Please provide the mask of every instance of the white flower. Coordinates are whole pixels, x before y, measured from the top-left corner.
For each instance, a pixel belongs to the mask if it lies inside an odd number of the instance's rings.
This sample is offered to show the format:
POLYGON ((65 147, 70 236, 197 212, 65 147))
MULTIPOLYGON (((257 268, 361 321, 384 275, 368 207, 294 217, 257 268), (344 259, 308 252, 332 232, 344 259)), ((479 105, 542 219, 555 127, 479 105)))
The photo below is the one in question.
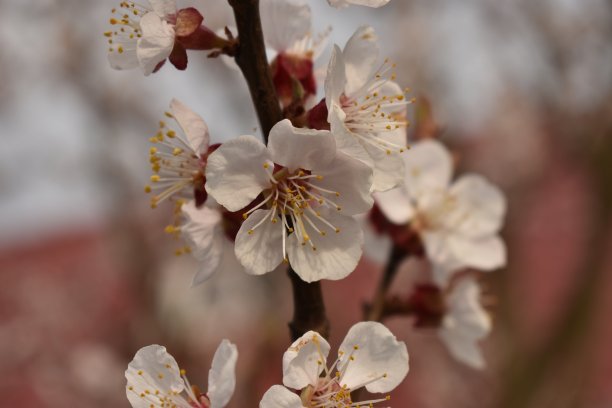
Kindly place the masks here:
POLYGON ((357 5, 370 7, 377 8, 386 5, 391 0, 328 0, 328 3, 332 6, 337 8, 341 8, 346 7, 350 5, 357 5))
POLYGON ((121 2, 119 8, 113 9, 114 16, 109 20, 114 29, 104 33, 109 39, 109 52, 108 57, 111 67, 115 69, 128 69, 141 67, 145 75, 151 74, 171 53, 174 46, 176 34, 172 20, 176 21, 176 0, 149 0, 150 8, 127 1, 121 2))
POLYGON ((186 408, 222 408, 227 405, 235 389, 235 369, 238 353, 236 346, 224 339, 215 352, 208 378, 208 390, 206 394, 197 395, 186 378, 184 370, 180 370, 176 361, 166 350, 164 346, 152 345, 141 348, 130 363, 124 374, 127 380, 126 395, 133 408, 169 407, 186 408))
POLYGON ((502 192, 479 175, 469 174, 461 177, 451 184, 452 168, 452 160, 449 153, 439 142, 428 140, 416 144, 405 157, 405 184, 398 189, 376 194, 376 202, 387 218, 395 224, 409 224, 410 228, 418 233, 424 246, 428 258, 432 263, 435 281, 441 285, 445 284, 453 272, 466 267, 488 271, 504 266, 506 262, 506 251, 504 243, 498 235, 506 210, 506 201, 502 192))
POLYGON ((373 203, 369 190, 371 183, 371 169, 358 161, 336 151, 334 139, 330 132, 294 128, 289 120, 282 120, 271 129, 268 148, 252 136, 242 136, 225 143, 209 156, 206 171, 206 191, 220 204, 230 211, 239 211, 251 203, 251 208, 244 213, 245 219, 236 237, 235 254, 248 273, 259 275, 272 271, 283 261, 289 262, 301 278, 308 282, 324 279, 342 279, 354 270, 361 255, 362 233, 357 222, 350 216, 367 211, 373 203))
POLYGON ((170 104, 170 111, 165 113, 167 117, 175 120, 180 130, 179 132, 169 128, 165 121, 160 121, 158 133, 149 140, 156 146, 150 148, 150 161, 153 173, 151 177, 152 186, 145 186, 146 193, 156 190, 160 191, 151 198, 151 205, 154 209, 161 202, 172 197, 180 197, 179 204, 195 197, 197 206, 201 206, 206 200, 204 186, 204 169, 209 151, 209 135, 208 128, 203 119, 177 100, 173 99, 170 104))
POLYGON ((343 51, 335 46, 329 63, 325 86, 326 102, 331 130, 337 141, 338 149, 365 163, 374 169, 374 178, 373 187, 375 191, 384 191, 394 187, 401 183, 403 175, 403 163, 399 154, 405 150, 406 138, 406 105, 413 101, 407 101, 401 88, 393 80, 396 74, 391 74, 390 79, 384 76, 395 66, 385 61, 380 67, 376 67, 379 52, 376 35, 372 27, 360 27, 348 41, 343 51))
POLYGON ((480 304, 480 289, 474 277, 465 277, 460 280, 446 299, 447 310, 439 329, 439 335, 453 356, 458 360, 474 368, 481 369, 485 367, 485 362, 481 352, 478 347, 478 341, 487 336, 491 330, 491 320, 489 316, 480 304))
POLYGON ((394 335, 382 324, 375 322, 361 322, 354 325, 347 334, 339 349, 337 359, 328 367, 327 362, 330 346, 325 339, 315 332, 310 331, 294 342, 285 353, 283 357, 283 384, 287 387, 301 392, 300 397, 288 389, 279 385, 275 385, 267 391, 260 403, 260 408, 341 407, 363 407, 389 400, 389 396, 367 401, 353 402, 350 393, 363 387, 371 393, 386 393, 392 390, 402 382, 409 370, 409 358, 405 343, 397 341, 394 335))

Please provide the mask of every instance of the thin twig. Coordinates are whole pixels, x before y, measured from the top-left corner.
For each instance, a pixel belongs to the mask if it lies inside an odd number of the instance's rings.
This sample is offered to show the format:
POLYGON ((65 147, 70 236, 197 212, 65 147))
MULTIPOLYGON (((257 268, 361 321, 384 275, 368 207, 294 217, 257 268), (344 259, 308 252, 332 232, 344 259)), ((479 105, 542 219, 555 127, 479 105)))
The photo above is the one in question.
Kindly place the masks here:
POLYGON ((365 308, 365 321, 380 321, 383 319, 385 311, 385 304, 387 300, 387 293, 402 261, 408 256, 407 252, 404 249, 394 245, 388 262, 386 266, 371 304, 365 308))

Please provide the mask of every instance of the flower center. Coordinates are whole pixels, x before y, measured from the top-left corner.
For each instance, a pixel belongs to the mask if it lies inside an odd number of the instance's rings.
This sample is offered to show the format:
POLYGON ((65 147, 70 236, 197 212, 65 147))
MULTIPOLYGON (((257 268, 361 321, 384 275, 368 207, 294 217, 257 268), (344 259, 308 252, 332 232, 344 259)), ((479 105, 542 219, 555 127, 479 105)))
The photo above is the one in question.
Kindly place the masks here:
POLYGON ((396 66, 386 60, 370 79, 357 91, 351 95, 342 95, 340 103, 346 115, 345 122, 346 127, 362 142, 384 151, 388 154, 395 152, 401 153, 406 150, 405 144, 399 144, 386 138, 386 134, 401 128, 406 128, 409 123, 402 111, 403 107, 414 102, 414 98, 407 100, 405 94, 409 92, 408 88, 395 94, 389 92, 385 89, 396 77, 394 73, 389 77, 384 76, 396 66))
POLYGON ((120 54, 129 51, 135 51, 137 40, 142 37, 142 31, 140 27, 140 17, 151 10, 141 5, 130 2, 124 1, 120 3, 118 8, 113 8, 111 12, 112 16, 109 21, 114 29, 104 32, 104 36, 108 38, 109 52, 116 52, 120 54))

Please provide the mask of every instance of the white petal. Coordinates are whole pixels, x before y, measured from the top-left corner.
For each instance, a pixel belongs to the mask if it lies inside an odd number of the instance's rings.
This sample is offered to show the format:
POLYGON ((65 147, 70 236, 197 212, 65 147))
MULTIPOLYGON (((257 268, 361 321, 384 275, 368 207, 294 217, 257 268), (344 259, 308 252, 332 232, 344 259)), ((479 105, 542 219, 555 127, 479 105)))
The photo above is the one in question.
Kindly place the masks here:
POLYGON ((324 131, 301 128, 295 128, 288 119, 284 119, 276 124, 271 130, 269 136, 268 149, 274 162, 293 170, 301 168, 309 170, 328 165, 334 158, 336 154, 336 147, 333 135, 328 131, 324 131))
POLYGON ((362 145, 371 158, 374 164, 373 191, 386 191, 396 187, 402 184, 404 180, 405 166, 403 156, 410 152, 388 154, 382 150, 369 144, 363 143, 362 145))
POLYGON ((377 8, 385 5, 391 0, 328 0, 328 3, 332 6, 336 8, 341 8, 346 7, 352 4, 357 5, 370 7, 377 8))
POLYGON ((237 258, 248 273, 255 275, 261 275, 273 270, 283 261, 284 255, 282 251, 282 236, 284 229, 280 221, 273 223, 270 219, 270 211, 266 210, 256 210, 244 221, 236 237, 235 246, 235 253, 237 258), (250 233, 248 232, 262 221, 264 220, 262 224, 250 233))
POLYGON ((432 264, 434 282, 442 287, 446 285, 453 273, 467 266, 453 254, 450 248, 448 232, 443 231, 424 231, 421 236, 425 249, 428 258, 432 264))
POLYGON ((175 34, 173 27, 163 20, 155 13, 147 13, 141 18, 140 23, 142 31, 142 38, 138 41, 137 52, 139 63, 145 75, 151 74, 159 63, 165 60, 170 54, 174 46, 175 34))
POLYGON ((297 231, 290 235, 287 244, 287 250, 291 266, 303 281, 311 282, 323 279, 336 280, 342 279, 354 271, 362 255, 363 233, 357 221, 353 217, 340 215, 336 210, 320 210, 321 216, 340 231, 336 232, 313 214, 305 213, 320 231, 325 232, 325 237, 315 230, 305 220, 303 224, 310 241, 305 243, 304 239, 297 231))
MULTIPOLYGON (((333 103, 338 104, 341 96, 344 93, 347 79, 346 78, 346 73, 344 59, 342 52, 338 46, 334 45, 328 66, 327 73, 324 86, 326 98, 326 104, 329 110, 330 110, 329 115, 331 115, 331 109, 333 103)), ((331 122, 331 116, 327 119, 331 122)))
POLYGON ((373 199, 370 192, 372 184, 373 173, 370 167, 355 159, 350 157, 342 152, 338 152, 335 159, 328 165, 324 167, 316 169, 316 174, 322 176, 322 180, 313 179, 310 183, 319 187, 339 193, 337 197, 332 196, 332 200, 342 208, 342 214, 347 215, 354 215, 366 212, 373 206, 373 199))
POLYGON ((235 369, 238 356, 238 351, 236 346, 227 340, 225 338, 218 347, 213 358, 208 378, 208 388, 207 395, 211 403, 211 408, 222 408, 226 406, 234 393, 236 382, 236 378, 235 369))
POLYGON ((452 174, 452 159, 450 154, 446 148, 439 142, 431 140, 426 140, 413 145, 412 148, 403 154, 403 158, 405 163, 405 179, 404 183, 413 198, 418 199, 425 193, 429 191, 447 191, 452 174))
POLYGON ((335 138, 337 150, 342 152, 351 157, 356 159, 373 168, 374 164, 373 160, 358 139, 346 126, 344 122, 346 116, 340 107, 340 106, 334 103, 331 106, 328 117, 330 124, 331 131, 335 138))
POLYGON ((378 393, 389 392, 402 382, 409 370, 409 358, 405 343, 397 341, 396 337, 382 324, 377 322, 361 322, 354 325, 349 331, 339 349, 340 357, 339 370, 346 370, 340 380, 341 385, 346 386, 352 390, 365 386, 369 392, 378 393))
POLYGON ((198 153, 206 151, 209 145, 209 131, 206 122, 198 115, 181 102, 176 99, 172 99, 170 106, 170 111, 185 134, 187 138, 187 141, 194 152, 198 153))
POLYGON ((303 406, 300 397, 286 388, 280 385, 273 385, 264 395, 259 406, 261 408, 303 408, 303 406))
POLYGON ((111 45, 112 51, 109 50, 108 55, 108 60, 111 68, 118 70, 132 69, 138 67, 139 63, 136 52, 136 41, 125 44, 115 44, 111 45), (121 49, 121 52, 118 50, 121 49))
POLYGON ((474 368, 484 368, 485 362, 478 347, 478 341, 488 335, 491 330, 491 319, 479 303, 480 291, 478 284, 471 276, 461 280, 448 297, 448 304, 449 310, 442 323, 439 334, 453 356, 460 361, 474 368))
POLYGON ((279 52, 285 51, 290 48, 296 42, 304 38, 309 32, 311 28, 311 12, 310 8, 306 2, 301 0, 261 0, 260 7, 263 32, 266 44, 279 52))
POLYGON ((346 95, 350 97, 357 91, 370 79, 374 72, 379 55, 378 38, 373 28, 369 26, 362 26, 354 33, 348 41, 343 51, 347 83, 345 89, 346 95))
POLYGON ((269 187, 270 183, 268 176, 263 165, 271 161, 270 154, 266 147, 253 136, 245 135, 231 140, 223 144, 214 152, 208 158, 206 169, 206 191, 220 204, 230 211, 237 211, 243 208, 253 201, 265 188, 269 187))
POLYGON ((408 193, 404 187, 401 186, 397 188, 383 192, 374 193, 374 196, 376 203, 386 217, 392 222, 396 224, 401 225, 408 223, 414 215, 415 210, 412 204, 408 193))
POLYGON ((326 366, 326 362, 330 347, 329 343, 319 334, 313 331, 309 331, 292 343, 283 356, 283 384, 288 387, 298 390, 302 389, 309 385, 316 385, 320 374, 326 366))
POLYGON ((149 395, 152 400, 160 399, 154 395, 157 390, 161 396, 173 392, 180 393, 185 387, 184 382, 180 375, 178 365, 174 358, 166 351, 165 347, 157 345, 151 345, 142 348, 137 352, 133 360, 129 363, 128 368, 125 372, 125 376, 127 380, 126 393, 128 399, 134 408, 148 408, 151 402, 146 399, 141 397, 141 394, 149 395))
POLYGON ((154 12, 163 18, 171 15, 175 14, 177 10, 176 1, 174 0, 149 0, 154 12))
POLYGON ((456 199, 457 207, 449 216, 448 224, 453 225, 455 229, 465 235, 474 237, 493 234, 500 230, 506 211, 506 201, 502 192, 495 186, 490 183, 481 176, 471 174, 460 177, 451 187, 449 192, 456 199))
POLYGON ((506 265, 506 250, 505 245, 499 236, 490 236, 479 238, 473 238, 456 235, 449 236, 448 242, 450 249, 454 256, 466 266, 486 271, 497 269, 506 265))
POLYGON ((212 276, 217 269, 221 261, 223 254, 223 233, 220 228, 221 216, 219 210, 206 207, 196 208, 195 203, 192 199, 181 207, 182 212, 185 217, 186 221, 181 227, 181 232, 190 247, 192 254, 201 264, 197 274, 193 277, 192 285, 200 284, 212 276))

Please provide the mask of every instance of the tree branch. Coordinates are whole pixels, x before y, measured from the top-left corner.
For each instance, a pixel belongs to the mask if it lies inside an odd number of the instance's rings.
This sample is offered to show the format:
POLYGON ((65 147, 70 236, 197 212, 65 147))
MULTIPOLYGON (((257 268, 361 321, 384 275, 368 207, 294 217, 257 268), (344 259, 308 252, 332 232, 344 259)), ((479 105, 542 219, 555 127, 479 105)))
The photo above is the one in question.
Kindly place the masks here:
POLYGON ((267 143, 269 132, 274 125, 283 119, 282 113, 270 72, 264 41, 259 10, 259 0, 228 0, 233 9, 237 26, 239 43, 236 51, 235 60, 242 72, 247 82, 253 103, 261 126, 264 139, 267 143))
MULTIPOLYGON (((239 43, 236 49, 235 59, 247 82, 255 109, 261 126, 264 139, 267 143, 269 132, 274 125, 283 119, 282 113, 271 75, 267 59, 259 10, 259 0, 228 0, 233 9, 237 26, 239 43)), ((310 330, 316 331, 324 337, 328 337, 329 329, 329 323, 326 314, 320 282, 306 283, 289 267, 288 272, 292 285, 294 300, 294 313, 293 320, 289 323, 292 339, 297 339, 310 330)))
POLYGON ((408 255, 404 249, 394 245, 388 262, 386 266, 371 304, 365 307, 365 311, 364 315, 366 321, 381 321, 384 316, 385 310, 385 304, 387 300, 387 292, 398 270, 401 263, 408 255))

